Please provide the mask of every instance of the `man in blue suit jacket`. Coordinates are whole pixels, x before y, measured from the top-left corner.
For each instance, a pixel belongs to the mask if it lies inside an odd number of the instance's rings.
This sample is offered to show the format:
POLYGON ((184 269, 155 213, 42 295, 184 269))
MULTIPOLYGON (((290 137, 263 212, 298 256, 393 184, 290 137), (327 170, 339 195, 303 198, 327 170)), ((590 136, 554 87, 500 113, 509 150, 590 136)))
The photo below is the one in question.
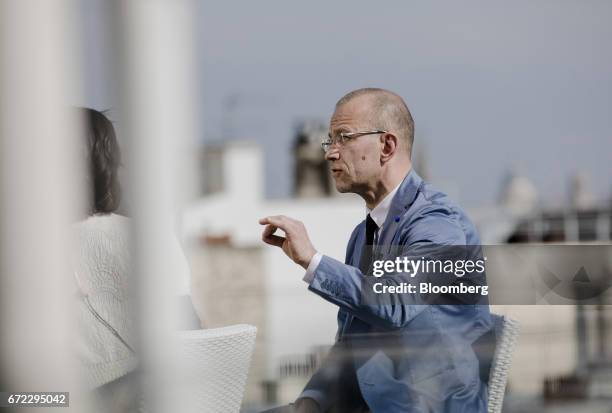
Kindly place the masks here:
MULTIPOLYGON (((471 344, 492 327, 487 300, 465 302, 448 300, 434 304, 414 300, 414 295, 384 296, 365 293, 370 286, 372 263, 379 247, 398 250, 405 255, 428 246, 476 246, 481 242, 474 226, 462 210, 420 178, 412 168, 411 157, 414 129, 412 117, 402 98, 387 90, 367 88, 354 91, 340 99, 330 122, 329 137, 322 145, 338 191, 358 193, 366 202, 367 218, 357 226, 351 235, 344 264, 315 250, 302 223, 286 216, 272 216, 259 220, 265 227, 262 236, 263 242, 280 247, 292 260, 306 269, 304 279, 311 291, 339 307, 336 343, 320 370, 313 376, 296 403, 296 411, 397 413, 414 412, 485 412, 487 403, 486 386, 480 379, 478 361, 471 344), (274 235, 280 228, 286 235, 274 235)), ((468 258, 478 259, 477 253, 468 258)), ((484 278, 476 281, 482 285, 484 278)))

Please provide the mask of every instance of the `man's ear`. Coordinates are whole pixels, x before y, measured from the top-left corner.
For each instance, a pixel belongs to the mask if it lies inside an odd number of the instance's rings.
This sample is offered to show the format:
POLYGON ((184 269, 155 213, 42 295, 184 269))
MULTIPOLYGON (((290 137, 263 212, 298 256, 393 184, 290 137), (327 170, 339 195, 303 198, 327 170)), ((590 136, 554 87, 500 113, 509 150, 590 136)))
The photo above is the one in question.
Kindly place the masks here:
POLYGON ((398 149, 399 143, 397 136, 391 133, 385 133, 380 136, 382 146, 381 157, 381 162, 385 162, 393 157, 398 149))

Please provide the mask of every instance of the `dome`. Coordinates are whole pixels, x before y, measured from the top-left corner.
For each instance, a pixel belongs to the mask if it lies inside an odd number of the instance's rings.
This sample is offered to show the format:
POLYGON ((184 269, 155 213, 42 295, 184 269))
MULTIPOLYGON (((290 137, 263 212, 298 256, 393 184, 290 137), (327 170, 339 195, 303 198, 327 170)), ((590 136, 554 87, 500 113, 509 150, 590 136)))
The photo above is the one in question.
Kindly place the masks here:
POLYGON ((500 199, 500 203, 511 212, 518 215, 525 215, 534 211, 538 205, 538 193, 535 186, 527 177, 514 172, 511 172, 505 179, 502 187, 502 191, 500 199))

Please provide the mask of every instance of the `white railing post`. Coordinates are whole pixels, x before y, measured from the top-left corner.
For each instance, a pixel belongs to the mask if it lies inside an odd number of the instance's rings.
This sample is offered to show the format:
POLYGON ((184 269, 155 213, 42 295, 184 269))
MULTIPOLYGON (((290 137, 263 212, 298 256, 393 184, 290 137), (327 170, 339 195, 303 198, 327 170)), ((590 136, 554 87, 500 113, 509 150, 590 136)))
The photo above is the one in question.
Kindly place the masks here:
POLYGON ((189 163, 182 150, 196 139, 196 98, 198 87, 195 74, 196 67, 193 26, 194 4, 191 0, 124 0, 116 3, 115 17, 120 41, 120 120, 123 124, 124 139, 127 144, 126 168, 129 172, 129 182, 126 186, 131 202, 129 214, 133 219, 136 278, 139 330, 138 351, 144 371, 142 384, 147 412, 182 411, 173 398, 175 356, 171 339, 176 315, 173 310, 175 274, 167 261, 164 249, 166 238, 174 228, 183 188, 191 186, 184 168, 189 163))
MULTIPOLYGON (((70 246, 70 225, 80 218, 79 209, 82 205, 79 180, 82 175, 76 151, 78 135, 76 113, 68 107, 78 91, 79 80, 74 42, 78 38, 73 30, 75 5, 72 1, 5 0, 0 3, 0 329, 0 374, 3 391, 71 391, 70 408, 61 411, 80 411, 70 354, 72 327, 71 298, 74 292, 69 260, 70 246)), ((19 408, 26 413, 52 410, 45 408, 19 408)))

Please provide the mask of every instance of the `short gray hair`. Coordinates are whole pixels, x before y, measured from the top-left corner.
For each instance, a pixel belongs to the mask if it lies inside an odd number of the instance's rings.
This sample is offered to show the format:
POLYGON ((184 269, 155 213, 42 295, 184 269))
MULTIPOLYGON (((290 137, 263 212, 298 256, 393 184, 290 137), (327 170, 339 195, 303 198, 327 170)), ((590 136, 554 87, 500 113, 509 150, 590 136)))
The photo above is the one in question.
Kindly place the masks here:
POLYGON ((350 92, 341 98, 336 104, 336 109, 359 97, 364 96, 368 98, 371 109, 370 121, 373 128, 393 132, 406 142, 409 154, 411 154, 414 140, 414 122, 411 114, 403 99, 398 95, 390 91, 379 88, 362 88, 350 92))

